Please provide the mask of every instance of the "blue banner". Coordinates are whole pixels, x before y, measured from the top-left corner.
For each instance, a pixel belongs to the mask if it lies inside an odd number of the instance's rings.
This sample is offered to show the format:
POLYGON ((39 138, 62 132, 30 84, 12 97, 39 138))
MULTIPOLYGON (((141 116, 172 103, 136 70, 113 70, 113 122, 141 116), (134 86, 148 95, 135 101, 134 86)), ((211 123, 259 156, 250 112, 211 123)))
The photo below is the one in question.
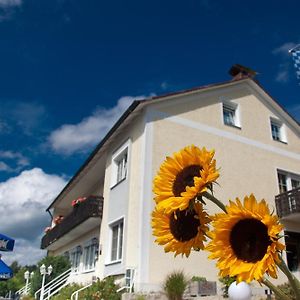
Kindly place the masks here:
POLYGON ((0 251, 13 251, 15 241, 14 240, 14 239, 8 237, 2 234, 0 234, 0 251))
POLYGON ((5 280, 7 280, 13 277, 13 273, 10 267, 8 267, 0 258, 0 281, 5 280))

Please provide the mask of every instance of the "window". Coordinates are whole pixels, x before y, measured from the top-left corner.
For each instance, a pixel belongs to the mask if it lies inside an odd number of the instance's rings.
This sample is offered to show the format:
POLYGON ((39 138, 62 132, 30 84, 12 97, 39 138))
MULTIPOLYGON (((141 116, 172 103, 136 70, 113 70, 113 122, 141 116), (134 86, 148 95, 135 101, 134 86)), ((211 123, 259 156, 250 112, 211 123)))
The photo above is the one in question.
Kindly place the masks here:
POLYGON ((126 178, 127 164, 127 151, 123 153, 123 155, 116 160, 117 170, 117 183, 126 178))
POLYGON ((299 271, 300 261, 300 233, 294 232, 285 231, 285 237, 286 251, 288 267, 289 267, 290 271, 299 271))
POLYGON ((110 260, 113 261, 117 261, 122 259, 123 238, 123 220, 122 220, 117 223, 113 223, 115 224, 111 226, 111 255, 110 260))
POLYGON ((280 193, 283 193, 287 191, 287 176, 285 174, 279 173, 278 174, 278 181, 279 189, 280 193))
POLYGON ((271 126, 271 132, 273 140, 277 141, 286 142, 286 139, 284 134, 283 127, 282 123, 278 120, 271 118, 270 122, 271 126))
POLYGON ((236 127, 240 127, 238 111, 238 105, 235 103, 229 102, 225 102, 227 103, 223 103, 223 121, 225 125, 233 126, 236 127))
POLYGON ((73 271, 78 272, 81 258, 82 252, 82 248, 81 246, 77 246, 77 247, 73 249, 70 255, 70 260, 71 266, 73 271))
POLYGON ((98 239, 95 238, 88 242, 84 248, 83 263, 84 269, 85 271, 92 270, 95 268, 95 264, 98 257, 98 246, 99 244, 98 239))
POLYGON ((112 187, 113 187, 125 179, 126 179, 128 171, 128 155, 129 141, 126 143, 119 149, 114 154, 112 158, 112 187))
POLYGON ((286 192, 290 190, 296 189, 296 188, 300 187, 300 175, 295 174, 280 170, 279 172, 278 170, 278 180, 279 192, 282 193, 286 192))

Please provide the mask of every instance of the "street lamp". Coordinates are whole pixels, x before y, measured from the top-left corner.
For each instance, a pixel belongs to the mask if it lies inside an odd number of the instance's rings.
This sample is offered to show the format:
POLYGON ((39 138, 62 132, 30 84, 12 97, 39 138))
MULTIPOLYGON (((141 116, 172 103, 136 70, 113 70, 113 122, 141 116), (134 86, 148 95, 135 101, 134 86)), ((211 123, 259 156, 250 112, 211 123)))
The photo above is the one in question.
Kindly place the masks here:
POLYGON ((28 292, 28 287, 30 275, 29 271, 28 270, 24 273, 24 277, 26 281, 25 288, 25 293, 27 296, 28 292))
POLYGON ((53 269, 53 268, 50 264, 50 267, 49 265, 46 271, 46 266, 43 264, 40 268, 40 273, 42 276, 42 283, 40 295, 40 300, 43 300, 44 294, 45 277, 46 275, 50 275, 52 273, 53 269))
POLYGON ((33 277, 34 273, 35 272, 31 272, 31 273, 27 270, 28 271, 24 272, 24 277, 26 281, 25 288, 25 294, 27 295, 29 291, 29 279, 31 279, 33 277))

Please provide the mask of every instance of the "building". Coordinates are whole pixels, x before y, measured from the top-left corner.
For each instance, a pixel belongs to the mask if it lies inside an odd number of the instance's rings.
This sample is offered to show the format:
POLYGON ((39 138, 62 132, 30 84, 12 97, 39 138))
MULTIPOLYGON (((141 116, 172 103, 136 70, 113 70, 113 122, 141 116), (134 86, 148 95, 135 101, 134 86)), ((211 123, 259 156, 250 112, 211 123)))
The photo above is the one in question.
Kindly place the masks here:
MULTIPOLYGON (((277 212, 286 226, 289 267, 297 273, 300 260, 300 126, 259 84, 254 78, 256 72, 236 64, 230 69, 231 80, 224 82, 133 102, 96 148, 86 161, 48 208, 58 224, 42 238, 42 248, 48 250, 49 255, 69 255, 74 270, 73 281, 89 282, 95 276, 102 278, 109 275, 124 276, 127 269, 135 269, 135 290, 151 291, 161 289, 161 284, 167 274, 174 270, 183 270, 189 275, 204 276, 209 280, 218 281, 216 263, 207 259, 207 252, 194 252, 189 258, 174 257, 172 253, 165 254, 163 248, 155 244, 151 232, 150 217, 154 204, 152 190, 152 180, 165 157, 186 146, 191 144, 216 150, 217 165, 220 169, 220 177, 214 191, 217 197, 227 203, 229 199, 241 198, 253 192, 258 199, 265 198, 274 210, 276 196, 277 212), (80 197, 85 197, 76 204, 71 201, 80 197)), ((207 207, 210 212, 218 211, 214 205, 208 203, 207 207)))

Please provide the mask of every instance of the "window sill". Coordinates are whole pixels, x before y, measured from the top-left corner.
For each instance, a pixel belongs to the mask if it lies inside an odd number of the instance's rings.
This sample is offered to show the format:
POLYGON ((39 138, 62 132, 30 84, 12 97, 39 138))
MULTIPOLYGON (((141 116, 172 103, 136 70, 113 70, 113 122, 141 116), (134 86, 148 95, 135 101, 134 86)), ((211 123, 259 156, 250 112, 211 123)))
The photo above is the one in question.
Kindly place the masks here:
POLYGON ((95 272, 95 268, 92 269, 84 270, 80 273, 84 274, 91 273, 91 272, 95 272))
POLYGON ((120 259, 121 260, 117 260, 105 263, 105 266, 107 266, 119 264, 123 261, 120 259))
POLYGON ((127 179, 126 178, 125 176, 124 178, 117 182, 117 183, 110 187, 111 191, 113 189, 127 179))
POLYGON ((287 145, 288 143, 284 141, 280 140, 273 139, 273 141, 281 143, 287 145))
POLYGON ((224 123, 224 125, 230 127, 235 128, 240 130, 243 129, 239 126, 232 124, 228 124, 224 123))

